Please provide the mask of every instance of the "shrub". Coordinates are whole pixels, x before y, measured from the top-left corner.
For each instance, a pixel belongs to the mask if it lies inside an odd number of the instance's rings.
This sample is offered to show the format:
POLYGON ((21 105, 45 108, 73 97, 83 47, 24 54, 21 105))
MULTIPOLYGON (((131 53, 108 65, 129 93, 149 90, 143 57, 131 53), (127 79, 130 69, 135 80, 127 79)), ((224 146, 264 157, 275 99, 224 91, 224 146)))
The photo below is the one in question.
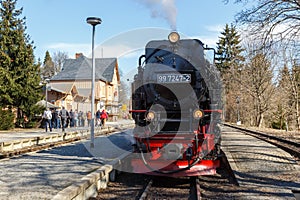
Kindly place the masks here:
POLYGON ((280 127, 280 122, 279 121, 277 122, 272 122, 272 128, 275 129, 280 129, 285 130, 286 129, 286 125, 285 121, 282 125, 282 127, 280 127))
POLYGON ((9 109, 7 110, 6 108, 5 110, 0 107, 0 130, 6 130, 13 129, 14 127, 14 116, 13 112, 9 109))

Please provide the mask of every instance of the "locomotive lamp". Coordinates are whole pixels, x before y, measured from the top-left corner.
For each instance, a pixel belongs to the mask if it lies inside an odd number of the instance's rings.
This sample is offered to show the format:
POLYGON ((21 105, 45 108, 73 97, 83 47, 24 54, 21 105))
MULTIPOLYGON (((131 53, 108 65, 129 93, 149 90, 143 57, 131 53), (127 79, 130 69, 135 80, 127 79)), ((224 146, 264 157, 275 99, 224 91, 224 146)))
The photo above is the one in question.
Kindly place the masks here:
POLYGON ((90 143, 91 148, 94 148, 94 112, 95 94, 94 86, 95 84, 95 66, 94 49, 94 44, 95 26, 102 23, 101 19, 96 17, 88 17, 86 20, 87 23, 93 26, 92 35, 92 83, 91 92, 92 96, 91 103, 91 111, 92 115, 91 124, 90 123, 91 127, 91 145, 90 143))
POLYGON ((155 115, 155 113, 151 111, 149 111, 146 116, 147 121, 152 121, 154 119, 155 115))
POLYGON ((193 114, 193 117, 196 119, 201 119, 203 116, 203 111, 199 110, 195 110, 193 114))
POLYGON ((179 41, 180 39, 180 35, 176 32, 171 32, 168 37, 168 39, 171 43, 175 43, 179 41))

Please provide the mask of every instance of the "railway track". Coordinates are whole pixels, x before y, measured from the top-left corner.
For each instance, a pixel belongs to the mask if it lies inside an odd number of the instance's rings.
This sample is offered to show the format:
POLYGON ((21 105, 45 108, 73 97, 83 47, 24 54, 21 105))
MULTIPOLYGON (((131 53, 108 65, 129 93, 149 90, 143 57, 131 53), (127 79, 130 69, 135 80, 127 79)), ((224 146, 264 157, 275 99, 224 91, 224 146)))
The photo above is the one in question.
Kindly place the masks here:
POLYGON ((300 143, 296 141, 297 142, 281 137, 272 135, 269 133, 264 133, 259 131, 253 130, 248 129, 231 125, 227 124, 223 124, 226 126, 237 129, 241 131, 246 134, 253 136, 259 139, 263 140, 276 146, 284 150, 292 155, 298 159, 299 162, 300 160, 300 143))
POLYGON ((216 175, 208 176, 175 178, 156 176, 149 176, 141 174, 136 174, 123 172, 118 175, 115 182, 108 183, 108 188, 100 190, 96 198, 91 198, 91 200, 120 199, 134 199, 139 200, 162 199, 179 199, 198 200, 219 199, 217 198, 224 199, 228 195, 228 191, 233 190, 237 190, 238 185, 227 161, 226 156, 222 156, 221 165, 218 169, 216 175))
POLYGON ((98 197, 90 199, 104 200, 105 199, 132 199, 141 200, 164 199, 183 199, 196 200, 201 199, 200 192, 200 183, 197 178, 194 177, 190 178, 186 177, 182 178, 158 177, 139 174, 123 173, 117 177, 116 182, 111 182, 108 184, 108 188, 100 190, 98 197))
POLYGON ((198 177, 189 177, 179 178, 159 177, 152 177, 152 178, 145 190, 143 194, 139 199, 141 200, 162 199, 183 199, 196 200, 201 199, 200 183, 198 177))

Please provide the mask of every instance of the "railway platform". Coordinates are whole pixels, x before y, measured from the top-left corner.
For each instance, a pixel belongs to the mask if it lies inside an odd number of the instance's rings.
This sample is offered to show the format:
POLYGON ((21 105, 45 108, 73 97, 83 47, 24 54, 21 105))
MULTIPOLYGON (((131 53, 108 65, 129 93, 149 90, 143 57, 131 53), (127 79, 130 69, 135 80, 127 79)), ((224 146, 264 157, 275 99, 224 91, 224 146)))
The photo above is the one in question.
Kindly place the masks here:
POLYGON ((300 192, 300 168, 299 166, 290 154, 280 149, 275 146, 251 136, 245 134, 235 129, 227 127, 223 127, 222 136, 222 149, 225 154, 232 169, 239 185, 239 190, 232 194, 233 199, 255 199, 259 200, 264 199, 296 199, 296 195, 292 192, 300 192))
MULTIPOLYGON (((51 199, 59 193, 61 194, 58 199, 73 199, 68 197, 76 193, 82 192, 83 194, 87 195, 94 190, 96 184, 104 186, 108 180, 107 176, 113 166, 119 164, 122 157, 131 150, 131 141, 130 130, 124 131, 117 129, 113 134, 105 134, 95 137, 95 145, 91 150, 90 140, 86 139, 62 145, 55 148, 51 148, 2 159, 0 163, 0 200, 5 200, 22 199, 26 200, 45 199, 51 199), (74 185, 78 186, 65 191, 66 188, 74 185)), ((44 129, 39 129, 35 130, 31 130, 16 132, 12 131, 6 132, 2 132, 0 135, 2 141, 8 143, 17 140, 24 140, 33 137, 42 137, 48 134, 61 134, 61 130, 46 133, 44 129)), ((113 122, 107 123, 107 126, 118 127, 125 124, 132 125, 132 120, 113 122)), ((65 132, 74 132, 73 129, 68 128, 65 132)))
MULTIPOLYGON (((61 128, 57 129, 53 129, 52 132, 45 132, 45 129, 41 128, 34 128, 30 129, 17 129, 5 131, 0 131, 0 143, 3 142, 7 142, 19 140, 24 139, 37 137, 41 136, 54 135, 60 133, 62 133, 62 129, 61 128)), ((120 124, 124 125, 125 124, 131 124, 135 123, 131 120, 119 120, 117 121, 108 121, 106 124, 106 126, 112 126, 112 127, 116 126, 120 124)), ((85 126, 86 127, 78 127, 66 128, 65 132, 79 131, 82 130, 89 130, 89 127, 85 126)))

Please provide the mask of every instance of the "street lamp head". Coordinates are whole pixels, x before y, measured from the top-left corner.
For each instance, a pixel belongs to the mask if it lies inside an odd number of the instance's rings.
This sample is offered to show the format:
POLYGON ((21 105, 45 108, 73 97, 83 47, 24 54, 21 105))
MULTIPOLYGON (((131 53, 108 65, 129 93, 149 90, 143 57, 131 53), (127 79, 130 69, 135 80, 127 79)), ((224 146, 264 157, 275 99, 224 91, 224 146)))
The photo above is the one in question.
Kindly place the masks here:
POLYGON ((95 26, 99 24, 101 24, 102 20, 100 18, 96 17, 88 17, 86 20, 87 23, 93 26, 95 26))

